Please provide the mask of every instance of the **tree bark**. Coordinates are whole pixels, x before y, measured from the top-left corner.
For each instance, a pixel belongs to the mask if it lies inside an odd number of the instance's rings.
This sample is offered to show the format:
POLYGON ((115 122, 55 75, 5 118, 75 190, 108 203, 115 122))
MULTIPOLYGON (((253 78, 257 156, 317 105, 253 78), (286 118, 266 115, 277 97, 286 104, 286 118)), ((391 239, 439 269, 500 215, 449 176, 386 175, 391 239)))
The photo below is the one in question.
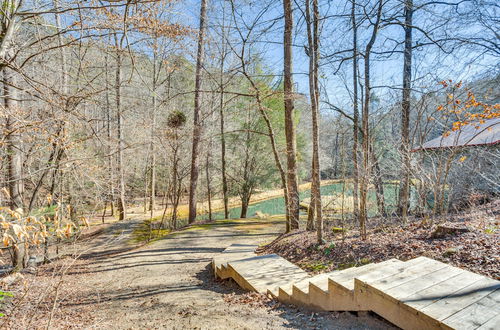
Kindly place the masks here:
POLYGON ((116 33, 114 36, 117 49, 116 56, 115 88, 115 101, 117 117, 117 138, 118 142, 117 159, 118 174, 119 180, 118 205, 119 220, 124 220, 126 217, 125 190, 125 183, 123 161, 124 142, 123 135, 123 114, 121 100, 121 83, 122 61, 121 49, 116 33))
POLYGON ((24 182, 22 176, 22 153, 21 136, 18 130, 16 122, 16 114, 19 110, 17 90, 15 86, 16 84, 15 72, 8 67, 3 67, 3 80, 4 106, 8 114, 5 125, 5 131, 7 132, 6 141, 6 147, 8 163, 8 187, 10 198, 9 205, 12 210, 19 208, 23 208, 24 204, 23 202, 24 182))
POLYGON ((352 149, 353 157, 353 218, 359 222, 361 228, 361 219, 359 216, 359 175, 358 152, 359 128, 358 92, 358 62, 357 39, 357 26, 355 8, 356 4, 355 0, 352 0, 351 14, 351 18, 353 33, 353 105, 353 151, 352 149))
POLYGON ((201 138, 201 125, 200 121, 201 101, 201 78, 204 55, 204 42, 206 23, 206 16, 207 0, 201 0, 199 30, 198 39, 197 61, 196 65, 195 84, 194 111, 193 122, 192 148, 191 159, 190 184, 189 191, 189 213, 188 222, 193 223, 196 219, 196 208, 197 198, 196 191, 199 172, 198 165, 198 151, 201 138))
POLYGON ((411 83, 412 74, 411 70, 412 62, 412 30, 413 8, 413 0, 405 0, 404 4, 405 6, 405 22, 404 26, 405 34, 404 59, 403 70, 403 87, 402 96, 401 119, 401 147, 400 149, 402 166, 400 187, 399 206, 399 212, 402 218, 403 223, 407 222, 408 215, 410 188, 410 139, 409 135, 410 113, 411 83))
MULTIPOLYGON (((108 52, 105 52, 104 61, 105 59, 105 94, 106 116, 106 127, 107 149, 108 155, 107 162, 108 180, 109 188, 109 192, 106 196, 110 203, 110 215, 114 216, 115 187, 114 170, 114 165, 112 153, 112 129, 111 125, 112 121, 112 116, 110 95, 109 70, 109 59, 108 52)), ((104 215, 106 210, 104 209, 104 215)), ((104 216, 103 219, 104 222, 104 216)))
POLYGON ((294 102, 292 72, 292 39, 293 25, 292 0, 283 0, 284 10, 284 18, 285 22, 284 35, 284 96, 285 118, 285 131, 286 143, 287 165, 288 209, 289 207, 290 230, 299 229, 299 201, 296 156, 296 142, 294 116, 294 102))
POLYGON ((227 55, 225 37, 226 37, 225 30, 225 0, 223 3, 223 9, 222 16, 223 14, 222 27, 222 47, 221 45, 222 50, 220 66, 220 95, 219 104, 220 126, 221 152, 221 166, 222 184, 222 188, 224 208, 224 217, 225 219, 229 218, 229 204, 228 187, 226 169, 226 151, 225 128, 225 100, 224 93, 224 71, 225 59, 227 55))
POLYGON ((308 230, 314 229, 314 216, 315 218, 318 244, 323 242, 323 223, 322 206, 320 186, 319 138, 319 127, 318 123, 319 111, 319 84, 318 80, 319 56, 319 15, 318 0, 313 0, 313 17, 311 22, 310 7, 310 1, 306 0, 306 15, 308 35, 309 53, 309 85, 311 104, 312 140, 313 147, 312 164, 311 204, 310 207, 311 211, 308 215, 308 230))
POLYGON ((211 189, 211 179, 209 165, 210 167, 210 150, 212 146, 211 147, 211 143, 208 149, 207 148, 206 157, 206 164, 205 168, 206 174, 207 194, 208 207, 209 221, 212 221, 212 209, 211 194, 212 196, 211 189))
POLYGON ((155 40, 153 58, 153 68, 152 91, 153 92, 152 99, 151 119, 150 142, 150 170, 149 185, 150 183, 149 192, 150 192, 149 199, 149 209, 151 216, 153 215, 155 206, 156 188, 156 161, 155 146, 154 142, 155 134, 157 103, 157 98, 156 94, 157 84, 157 52, 156 54, 157 45, 156 38, 155 40))
POLYGON ((366 225, 368 214, 367 203, 368 189, 370 173, 370 143, 369 120, 371 95, 370 72, 370 57, 372 49, 377 37, 381 16, 383 4, 383 0, 379 0, 376 20, 374 24, 371 37, 365 49, 364 60, 365 93, 364 100, 364 105, 362 113, 362 123, 363 141, 362 145, 363 157, 363 163, 360 184, 360 232, 363 239, 366 239, 367 234, 366 229, 366 225))
MULTIPOLYGON (((312 27, 313 22, 312 21, 310 11, 310 0, 306 0, 305 5, 305 15, 308 45, 309 69, 308 77, 309 79, 309 88, 312 118, 312 122, 314 121, 316 106, 317 106, 316 102, 315 85, 314 68, 315 64, 314 57, 315 56, 312 27)), ((315 142, 314 137, 314 127, 313 130, 313 152, 312 161, 310 201, 307 215, 308 215, 306 226, 306 230, 311 231, 315 230, 315 225, 314 220, 316 211, 315 210, 316 203, 314 190, 316 185, 315 178, 316 159, 314 153, 315 142)))

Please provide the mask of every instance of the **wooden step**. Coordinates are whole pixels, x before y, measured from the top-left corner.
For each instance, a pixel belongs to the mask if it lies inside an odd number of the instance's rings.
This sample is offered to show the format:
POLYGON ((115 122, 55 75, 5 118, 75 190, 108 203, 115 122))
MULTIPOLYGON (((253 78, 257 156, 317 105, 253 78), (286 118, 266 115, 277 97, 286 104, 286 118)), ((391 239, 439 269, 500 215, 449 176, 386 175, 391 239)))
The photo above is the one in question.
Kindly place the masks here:
MULTIPOLYGON (((443 319, 440 319, 443 323, 452 328, 461 328, 474 329, 477 327, 500 315, 499 305, 500 307, 500 289, 497 289, 461 310, 443 319)), ((500 325, 497 318, 496 325, 500 325)), ((500 330, 500 327, 495 328, 500 330)))
POLYGON ((230 261, 244 259, 255 256, 255 250, 257 249, 258 245, 238 244, 232 244, 227 248, 212 259, 212 265, 214 272, 215 276, 224 279, 230 277, 228 271, 227 263, 230 261))
POLYGON ((322 295, 314 290, 314 288, 322 287, 327 286, 329 276, 335 275, 339 271, 332 271, 334 272, 325 273, 317 275, 312 278, 307 285, 293 285, 292 300, 302 304, 307 304, 309 307, 309 309, 316 310, 323 310, 321 307, 321 303, 329 295, 322 295))
POLYGON ((494 319, 499 312, 495 306, 499 305, 498 289, 500 288, 500 282, 427 258, 421 257, 406 263, 413 266, 403 269, 400 273, 375 280, 366 277, 362 277, 355 280, 355 294, 358 300, 370 309, 396 325, 406 329, 440 329, 469 328, 474 329, 490 321, 490 325, 495 323, 494 319))
POLYGON ((328 297, 329 295, 328 305, 324 307, 326 310, 335 311, 355 311, 360 310, 355 298, 354 291, 354 278, 368 274, 377 271, 385 274, 385 269, 392 269, 404 263, 396 259, 391 259, 383 262, 368 264, 363 266, 350 268, 331 275, 328 280, 328 297))
POLYGON ((327 283, 328 279, 329 273, 323 273, 303 280, 298 282, 280 287, 279 292, 279 300, 288 303, 292 303, 313 310, 318 310, 317 306, 311 303, 310 298, 310 294, 309 290, 312 285, 319 285, 319 283, 327 283))
POLYGON ((462 288, 470 285, 482 279, 481 275, 466 271, 462 271, 459 275, 454 276, 427 288, 418 291, 410 295, 405 295, 407 296, 392 294, 397 298, 401 296, 401 301, 411 307, 417 310, 421 309, 457 291, 462 288))
POLYGON ((232 277, 242 288, 273 295, 281 301, 297 304, 311 309, 332 310, 372 310, 396 325, 406 329, 500 329, 500 282, 477 274, 424 257, 420 257, 404 262, 393 259, 380 263, 366 265, 318 275, 311 277, 298 267, 277 255, 255 256, 254 251, 258 246, 238 244, 230 247, 213 259, 212 263, 218 277, 232 277))
POLYGON ((291 282, 298 282, 310 277, 307 273, 295 265, 275 254, 259 256, 250 258, 228 262, 230 275, 243 288, 261 293, 268 293, 276 297, 279 297, 279 287, 287 284, 291 282))
POLYGON ((303 305, 299 301, 293 300, 292 296, 293 292, 293 288, 296 284, 297 285, 301 287, 310 285, 309 284, 309 282, 312 277, 308 278, 306 278, 298 282, 291 283, 287 283, 287 284, 279 287, 278 292, 278 298, 281 302, 286 303, 291 303, 299 305, 303 305))
POLYGON ((389 289, 400 285, 413 280, 447 267, 447 264, 442 263, 429 258, 424 257, 420 257, 413 260, 417 261, 419 262, 407 262, 402 266, 407 266, 399 273, 386 277, 375 280, 372 280, 368 282, 371 286, 383 291, 389 290, 389 289))
POLYGON ((486 322, 476 329, 479 330, 496 330, 500 329, 500 314, 497 314, 497 315, 486 322))
POLYGON ((340 271, 336 271, 329 273, 325 273, 326 277, 324 280, 311 282, 309 286, 309 302, 312 308, 317 310, 328 311, 330 304, 330 298, 328 288, 328 277, 335 274, 340 271))
POLYGON ((500 313, 500 295, 499 297, 500 282, 489 278, 484 277, 479 280, 452 293, 421 309, 420 312, 453 328, 459 323, 468 324, 467 329, 474 325, 479 326, 500 313), (483 319, 481 314, 489 315, 488 319, 483 319))

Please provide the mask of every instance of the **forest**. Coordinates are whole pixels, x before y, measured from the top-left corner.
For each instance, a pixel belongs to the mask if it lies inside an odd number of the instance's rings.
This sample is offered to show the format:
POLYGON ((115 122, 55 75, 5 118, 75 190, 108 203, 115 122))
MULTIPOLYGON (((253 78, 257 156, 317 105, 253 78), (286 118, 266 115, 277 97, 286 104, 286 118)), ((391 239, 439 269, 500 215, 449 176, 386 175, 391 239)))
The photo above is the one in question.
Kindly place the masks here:
MULTIPOLYGON (((276 254, 312 274, 341 269, 398 257, 405 260, 422 255, 498 280, 500 276, 500 88, 499 4, 492 0, 352 0, 336 2, 320 0, 108 0, 0 0, 0 65, 2 85, 0 111, 0 233, 1 237, 0 328, 87 328, 102 321, 104 328, 127 328, 127 320, 146 327, 175 328, 188 325, 212 328, 205 315, 193 316, 176 296, 162 297, 166 292, 131 290, 135 311, 121 310, 114 292, 98 292, 114 306, 103 315, 91 300, 100 284, 97 264, 122 252, 156 247, 186 253, 192 248, 194 265, 214 256, 217 251, 198 249, 223 249, 233 243, 259 242, 258 254, 276 254), (172 306, 174 318, 167 322, 154 302, 153 313, 139 316, 140 307, 150 295, 172 306), (226 229, 229 237, 210 238, 226 229)), ((327 328, 352 325, 385 328, 385 322, 371 316, 311 317, 291 321, 287 308, 273 315, 277 307, 263 296, 233 297, 225 286, 223 299, 230 328, 281 328, 285 318, 291 328, 327 328), (241 321, 255 306, 252 320, 241 321), (236 303, 239 313, 230 309, 236 303)), ((173 280, 182 273, 157 269, 149 275, 146 267, 139 282, 155 281, 161 272, 173 280)), ((109 280, 126 283, 126 276, 108 272, 109 280)), ((147 262, 134 254, 135 265, 147 262)))

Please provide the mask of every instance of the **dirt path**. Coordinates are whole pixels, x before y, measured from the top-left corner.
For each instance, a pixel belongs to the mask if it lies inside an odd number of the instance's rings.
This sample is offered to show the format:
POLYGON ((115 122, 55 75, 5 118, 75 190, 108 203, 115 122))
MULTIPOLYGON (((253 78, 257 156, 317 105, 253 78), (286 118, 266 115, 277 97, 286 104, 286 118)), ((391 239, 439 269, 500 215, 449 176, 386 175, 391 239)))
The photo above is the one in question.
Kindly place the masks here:
MULTIPOLYGON (((234 300, 251 299, 251 296, 241 291, 235 284, 228 281, 216 282, 209 266, 212 257, 234 242, 257 243, 268 242, 279 233, 283 225, 282 221, 251 219, 219 222, 213 225, 195 227, 133 250, 112 255, 99 253, 107 251, 104 237, 96 238, 94 243, 105 244, 97 251, 86 255, 86 259, 70 269, 64 280, 65 286, 73 283, 77 287, 70 290, 61 288, 57 311, 51 323, 53 328, 65 327, 111 329, 317 329, 386 329, 388 324, 370 315, 357 316, 347 313, 328 313, 314 314, 288 306, 281 306, 273 302, 235 303, 234 300), (61 319, 66 314, 66 320, 61 319)), ((123 225, 117 225, 118 234, 110 232, 106 235, 108 240, 123 234, 123 225)), ((115 243, 113 249, 120 251, 115 243)))

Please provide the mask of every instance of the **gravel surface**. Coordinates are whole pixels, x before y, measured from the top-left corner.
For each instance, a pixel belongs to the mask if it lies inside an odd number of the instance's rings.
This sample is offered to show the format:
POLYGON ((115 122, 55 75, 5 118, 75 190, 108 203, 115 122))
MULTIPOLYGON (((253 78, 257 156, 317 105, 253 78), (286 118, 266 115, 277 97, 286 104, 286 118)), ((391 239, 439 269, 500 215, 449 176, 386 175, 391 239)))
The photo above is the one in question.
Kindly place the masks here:
MULTIPOLYGON (((130 247, 126 240, 122 239, 123 249, 117 242, 116 237, 125 237, 131 230, 125 231, 123 223, 94 239, 93 244, 86 241, 84 259, 76 260, 67 258, 39 268, 23 275, 24 279, 8 289, 15 293, 15 299, 8 299, 3 309, 7 315, 1 327, 16 329, 46 328, 50 321, 49 328, 66 329, 76 328, 95 329, 320 329, 387 329, 392 327, 377 316, 365 313, 358 315, 347 313, 314 313, 291 306, 282 305, 266 297, 244 292, 232 281, 215 281, 210 265, 211 258, 234 242, 255 243, 259 244, 269 242, 284 228, 281 220, 243 220, 219 222, 214 225, 194 227, 141 247, 130 247), (114 244, 106 245, 111 239, 114 244)), ((137 220, 132 220, 130 226, 137 225, 137 220)))

